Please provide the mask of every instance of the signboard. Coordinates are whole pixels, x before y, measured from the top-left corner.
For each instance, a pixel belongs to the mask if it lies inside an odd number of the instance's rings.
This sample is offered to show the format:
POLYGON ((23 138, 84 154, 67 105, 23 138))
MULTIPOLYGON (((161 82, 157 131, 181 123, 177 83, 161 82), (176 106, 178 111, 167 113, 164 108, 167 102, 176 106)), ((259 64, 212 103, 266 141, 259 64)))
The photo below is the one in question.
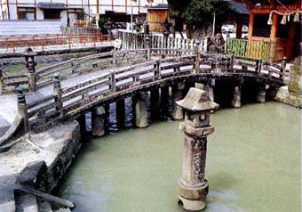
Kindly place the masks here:
POLYGON ((114 47, 118 49, 120 49, 122 44, 122 40, 120 39, 115 39, 114 43, 114 47))

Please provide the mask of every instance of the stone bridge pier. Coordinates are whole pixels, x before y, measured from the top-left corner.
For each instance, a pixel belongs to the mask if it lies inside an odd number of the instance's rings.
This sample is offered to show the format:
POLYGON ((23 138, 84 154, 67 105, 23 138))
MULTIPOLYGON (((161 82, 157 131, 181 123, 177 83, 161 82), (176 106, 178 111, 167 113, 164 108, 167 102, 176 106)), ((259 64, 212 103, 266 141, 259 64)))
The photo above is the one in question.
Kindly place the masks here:
POLYGON ((268 88, 269 90, 269 85, 265 83, 262 83, 261 85, 260 83, 259 90, 257 97, 257 102, 262 103, 264 103, 266 100, 266 96, 268 88))
POLYGON ((183 119, 183 111, 181 107, 177 104, 176 105, 176 101, 181 100, 183 97, 183 92, 185 88, 185 84, 180 82, 178 82, 174 84, 172 88, 172 92, 173 106, 172 116, 174 120, 179 120, 183 119))
POLYGON ((160 91, 161 91, 160 94, 160 109, 161 119, 165 120, 168 119, 169 115, 170 115, 169 112, 169 106, 168 108, 169 102, 169 96, 170 98, 169 91, 169 86, 166 85, 162 87, 160 91))
POLYGON ((232 105, 235 108, 240 108, 241 106, 241 94, 242 86, 244 82, 244 80, 243 79, 239 79, 239 80, 234 82, 233 94, 232 105))
POLYGON ((92 135, 96 137, 100 137, 104 135, 105 133, 105 119, 104 121, 105 115, 105 111, 104 107, 100 106, 99 107, 95 107, 92 111, 92 115, 91 119, 92 123, 92 135))
POLYGON ((216 83, 214 78, 210 78, 206 84, 205 84, 204 88, 205 90, 208 94, 211 101, 214 101, 214 88, 216 83))
POLYGON ((148 119, 148 113, 146 105, 147 105, 148 93, 145 91, 141 91, 136 95, 135 112, 135 125, 140 128, 148 127, 149 126, 148 119))

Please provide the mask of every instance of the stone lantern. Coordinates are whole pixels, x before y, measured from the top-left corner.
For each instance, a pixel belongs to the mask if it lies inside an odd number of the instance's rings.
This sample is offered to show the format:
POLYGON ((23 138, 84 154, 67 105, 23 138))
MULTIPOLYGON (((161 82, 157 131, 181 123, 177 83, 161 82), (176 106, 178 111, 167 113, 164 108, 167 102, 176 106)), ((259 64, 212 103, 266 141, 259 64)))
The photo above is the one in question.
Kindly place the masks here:
POLYGON ((210 100, 208 93, 202 90, 195 88, 190 88, 190 89, 185 98, 176 102, 179 106, 183 108, 185 115, 184 121, 180 123, 180 129, 184 131, 185 138, 184 139, 183 167, 181 176, 178 182, 178 195, 179 199, 183 204, 184 210, 196 211, 203 210, 206 206, 206 198, 208 191, 208 183, 205 177, 205 168, 207 145, 207 136, 214 132, 214 128, 210 124, 210 111, 217 109, 219 105, 210 100))
POLYGON ((38 64, 35 61, 34 56, 35 58, 36 54, 31 48, 27 48, 24 54, 26 65, 27 70, 28 68, 29 78, 29 86, 31 91, 35 91, 36 89, 36 79, 35 66, 38 64))

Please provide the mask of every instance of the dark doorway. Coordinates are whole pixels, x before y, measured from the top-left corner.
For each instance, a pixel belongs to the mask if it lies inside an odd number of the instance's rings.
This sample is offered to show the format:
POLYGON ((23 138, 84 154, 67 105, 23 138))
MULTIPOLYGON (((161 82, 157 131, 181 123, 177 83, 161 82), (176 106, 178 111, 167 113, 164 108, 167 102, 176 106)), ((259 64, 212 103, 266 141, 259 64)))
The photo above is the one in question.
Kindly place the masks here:
POLYGON ((44 19, 61 19, 61 10, 49 9, 45 9, 44 12, 44 19))

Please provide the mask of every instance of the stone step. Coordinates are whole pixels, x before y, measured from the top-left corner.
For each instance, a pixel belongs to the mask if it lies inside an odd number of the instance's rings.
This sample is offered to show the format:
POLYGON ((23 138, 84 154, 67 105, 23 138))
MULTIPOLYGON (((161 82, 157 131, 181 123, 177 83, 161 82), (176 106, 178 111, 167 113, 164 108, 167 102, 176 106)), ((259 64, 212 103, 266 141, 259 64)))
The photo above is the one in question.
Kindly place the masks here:
POLYGON ((16 208, 16 212, 39 212, 38 207, 37 199, 34 195, 28 194, 21 194, 20 196, 16 197, 16 203, 17 207, 16 208))

